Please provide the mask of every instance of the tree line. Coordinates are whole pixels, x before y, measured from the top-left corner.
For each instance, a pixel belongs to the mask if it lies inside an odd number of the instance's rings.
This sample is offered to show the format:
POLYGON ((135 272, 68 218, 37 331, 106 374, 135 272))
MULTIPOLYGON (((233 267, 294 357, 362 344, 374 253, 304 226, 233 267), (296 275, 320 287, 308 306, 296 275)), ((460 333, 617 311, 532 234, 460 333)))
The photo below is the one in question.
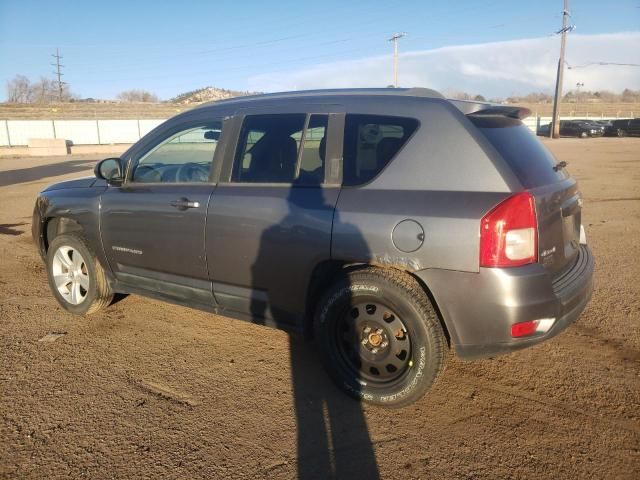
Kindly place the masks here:
MULTIPOLYGON (((17 75, 6 83, 7 102, 14 103, 44 104, 62 101, 69 102, 96 101, 92 99, 82 99, 70 91, 69 84, 63 83, 60 87, 56 81, 43 77, 33 83, 25 75, 17 75)), ((595 102, 613 102, 636 103, 640 102, 640 90, 624 89, 620 94, 605 90, 596 91, 578 90, 571 90, 563 96, 563 102, 572 103, 595 102)), ((553 96, 543 92, 535 92, 520 96, 499 97, 487 98, 480 94, 472 94, 457 90, 444 90, 445 97, 464 100, 483 101, 512 104, 523 103, 549 104, 553 102, 553 96)), ((250 92, 241 92, 210 87, 183 93, 168 101, 172 103, 182 103, 188 101, 195 103, 212 99, 208 95, 215 92, 214 99, 245 95, 250 92)), ((119 93, 115 99, 124 102, 141 102, 156 103, 160 101, 157 95, 144 89, 130 89, 119 93)))
POLYGON ((31 82, 25 75, 17 75, 7 82, 7 102, 12 103, 50 103, 54 101, 71 101, 74 97, 66 83, 62 83, 61 89, 57 82, 42 76, 37 82, 31 82))
MULTIPOLYGON (((615 93, 607 90, 591 91, 572 90, 564 94, 562 98, 562 103, 606 102, 613 103, 621 102, 626 103, 640 103, 640 90, 634 90, 626 88, 620 93, 615 93)), ((510 96, 505 98, 495 97, 486 99, 483 95, 475 95, 460 91, 449 91, 444 94, 449 98, 453 98, 463 100, 488 101, 496 103, 502 103, 515 104, 519 103, 538 104, 549 104, 553 103, 553 95, 542 92, 533 92, 525 95, 517 96, 510 96)))
MULTIPOLYGON (((19 74, 6 83, 7 102, 12 103, 35 104, 45 104, 57 102, 72 102, 91 101, 94 99, 82 99, 71 91, 69 86, 66 82, 59 85, 57 81, 42 77, 36 82, 32 82, 28 77, 19 74)), ((159 97, 153 93, 143 89, 131 89, 119 93, 116 98, 121 101, 126 102, 149 102, 154 103, 159 102, 159 97)))

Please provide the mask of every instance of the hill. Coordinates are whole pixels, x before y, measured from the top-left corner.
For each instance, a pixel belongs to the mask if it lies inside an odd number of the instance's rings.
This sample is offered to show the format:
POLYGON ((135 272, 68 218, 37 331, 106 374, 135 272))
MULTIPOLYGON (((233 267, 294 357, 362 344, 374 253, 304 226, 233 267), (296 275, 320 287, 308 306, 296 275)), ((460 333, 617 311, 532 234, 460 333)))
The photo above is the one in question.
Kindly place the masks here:
POLYGON ((252 94, 251 92, 245 92, 230 90, 214 87, 207 87, 183 93, 170 100, 171 103, 180 104, 197 104, 211 101, 215 101, 233 97, 244 96, 252 94))

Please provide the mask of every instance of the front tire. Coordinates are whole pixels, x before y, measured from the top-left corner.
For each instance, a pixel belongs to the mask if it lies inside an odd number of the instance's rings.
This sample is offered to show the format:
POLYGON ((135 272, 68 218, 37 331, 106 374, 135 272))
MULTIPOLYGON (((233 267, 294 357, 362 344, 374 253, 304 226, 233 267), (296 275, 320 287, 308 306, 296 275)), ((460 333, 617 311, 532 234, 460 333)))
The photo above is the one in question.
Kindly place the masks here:
POLYGON ((63 234, 55 237, 49 246, 47 253, 46 263, 49 283, 52 293, 60 305, 66 310, 74 314, 81 315, 94 313, 104 308, 110 304, 113 298, 113 293, 108 284, 105 272, 84 238, 76 234, 63 234))
POLYGON ((618 128, 616 132, 617 133, 617 137, 625 137, 626 135, 626 131, 624 129, 618 128))
POLYGON ((447 348, 446 339, 438 317, 429 299, 417 281, 408 275, 399 271, 375 268, 366 268, 344 273, 323 297, 318 306, 314 321, 315 338, 325 367, 335 383, 349 395, 369 403, 397 408, 414 403, 428 391, 444 368, 447 348))

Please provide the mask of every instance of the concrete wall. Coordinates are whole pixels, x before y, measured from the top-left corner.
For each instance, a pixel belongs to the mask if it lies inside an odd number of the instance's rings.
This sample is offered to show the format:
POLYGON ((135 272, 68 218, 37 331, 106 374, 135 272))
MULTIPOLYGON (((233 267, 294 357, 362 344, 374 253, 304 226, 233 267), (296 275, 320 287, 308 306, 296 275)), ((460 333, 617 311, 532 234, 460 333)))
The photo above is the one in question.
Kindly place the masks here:
MULTIPOLYGON (((0 120, 0 146, 26 146, 29 138, 57 138, 69 140, 75 145, 96 145, 127 144, 134 143, 151 130, 165 121, 164 119, 156 119, 152 120, 31 120, 27 121, 15 120, 0 120)), ((542 125, 550 123, 551 117, 537 117, 533 116, 523 121, 531 130, 535 132, 538 119, 542 125)), ((605 117, 597 116, 592 119, 615 119, 615 117, 605 117)), ((568 120, 574 117, 560 117, 568 120)))
POLYGON ((100 143, 97 125, 97 121, 93 120, 71 120, 67 121, 55 121, 56 138, 71 140, 75 144, 79 145, 90 144, 96 145, 100 143))
POLYGON ((28 138, 47 138, 49 139, 56 138, 54 131, 54 122, 50 120, 28 121, 10 120, 6 122, 4 130, 9 132, 8 134, 9 138, 7 139, 10 145, 28 145, 28 138))
POLYGON ((94 145, 127 144, 134 143, 151 130, 166 120, 159 119, 155 120, 24 120, 0 120, 0 146, 27 146, 29 138, 58 139, 70 140, 74 145, 94 145))

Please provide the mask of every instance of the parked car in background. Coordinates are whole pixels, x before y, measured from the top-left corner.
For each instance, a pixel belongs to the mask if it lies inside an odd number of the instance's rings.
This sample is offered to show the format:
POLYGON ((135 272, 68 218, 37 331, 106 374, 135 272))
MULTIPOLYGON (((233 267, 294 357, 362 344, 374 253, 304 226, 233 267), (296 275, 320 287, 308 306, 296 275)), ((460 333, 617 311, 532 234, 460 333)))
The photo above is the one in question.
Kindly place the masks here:
MULTIPOLYGON (((560 136, 569 137, 577 137, 582 138, 603 136, 604 132, 604 126, 594 124, 589 121, 579 120, 560 120, 560 136)), ((550 133, 551 123, 539 126, 536 132, 537 136, 543 136, 548 137, 550 133)))
POLYGON ((630 120, 627 127, 627 134, 631 136, 640 136, 640 118, 635 118, 631 120, 630 120))
POLYGON ((604 135, 609 136, 623 137, 628 135, 629 119, 618 119, 609 121, 609 125, 605 126, 605 130, 604 135))
POLYGON ((604 135, 604 128, 600 126, 592 124, 591 122, 582 120, 560 120, 560 135, 563 136, 583 138, 594 137, 598 137, 604 135))
POLYGON ((537 130, 536 133, 538 136, 542 136, 549 137, 551 125, 549 122, 548 124, 540 125, 537 130))
POLYGON ((587 126, 590 128, 590 136, 604 136, 605 126, 597 120, 587 119, 575 119, 574 122, 577 122, 587 126), (593 132, 594 129, 598 131, 598 133, 593 132))
MULTIPOLYGON (((583 200, 576 181, 521 121, 531 112, 518 107, 450 100, 428 89, 362 89, 270 94, 212 102, 173 117, 139 140, 119 158, 106 159, 97 164, 94 177, 60 182, 38 194, 33 215, 33 237, 46 266, 52 294, 66 311, 83 316, 107 307, 116 293, 135 293, 313 336, 326 369, 339 387, 359 400, 392 407, 409 405, 427 392, 443 370, 449 347, 464 359, 488 357, 537 344, 558 334, 579 317, 591 297, 594 260, 581 223, 583 200)), ((526 366, 528 374, 541 367, 531 361, 526 366)))

